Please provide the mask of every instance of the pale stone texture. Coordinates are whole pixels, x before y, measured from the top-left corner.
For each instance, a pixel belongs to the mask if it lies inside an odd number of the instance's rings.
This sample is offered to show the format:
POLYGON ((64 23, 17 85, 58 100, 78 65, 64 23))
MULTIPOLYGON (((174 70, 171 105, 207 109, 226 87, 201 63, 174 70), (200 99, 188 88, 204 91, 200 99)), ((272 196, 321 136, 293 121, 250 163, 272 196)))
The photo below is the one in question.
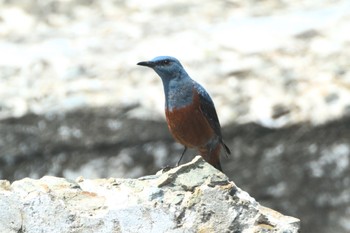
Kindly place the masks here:
POLYGON ((262 206, 246 193, 239 188, 223 174, 197 156, 192 162, 170 170, 166 172, 161 171, 154 175, 133 179, 120 179, 116 178, 91 180, 82 178, 72 181, 61 178, 47 176, 37 180, 28 178, 10 183, 2 180, 0 187, 0 230, 5 233, 24 232, 28 233, 47 232, 57 233, 72 232, 167 232, 265 232, 298 233, 300 221, 293 217, 285 216, 268 208, 262 206))
POLYGON ((234 122, 243 123, 254 121, 269 127, 278 127, 306 121, 319 124, 348 114, 350 94, 349 90, 350 76, 349 72, 350 36, 350 4, 348 0, 300 1, 282 1, 276 0, 254 1, 175 1, 118 1, 102 0, 80 1, 72 0, 58 1, 54 0, 34 1, 13 0, 0 2, 0 83, 0 119, 23 116, 29 113, 45 114, 73 110, 77 108, 138 105, 129 116, 141 119, 160 119, 163 115, 164 98, 161 83, 156 74, 136 66, 137 62, 160 55, 171 55, 179 58, 191 76, 204 86, 212 96, 222 123, 227 124, 234 122))

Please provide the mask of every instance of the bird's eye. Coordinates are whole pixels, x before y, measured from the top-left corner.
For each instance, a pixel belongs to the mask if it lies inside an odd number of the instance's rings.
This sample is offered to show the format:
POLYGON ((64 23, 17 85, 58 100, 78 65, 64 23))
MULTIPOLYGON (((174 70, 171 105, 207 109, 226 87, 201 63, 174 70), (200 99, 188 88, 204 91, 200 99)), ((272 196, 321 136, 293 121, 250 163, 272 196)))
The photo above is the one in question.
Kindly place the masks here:
POLYGON ((170 63, 170 61, 169 60, 165 60, 161 63, 163 63, 163 65, 169 65, 170 63))

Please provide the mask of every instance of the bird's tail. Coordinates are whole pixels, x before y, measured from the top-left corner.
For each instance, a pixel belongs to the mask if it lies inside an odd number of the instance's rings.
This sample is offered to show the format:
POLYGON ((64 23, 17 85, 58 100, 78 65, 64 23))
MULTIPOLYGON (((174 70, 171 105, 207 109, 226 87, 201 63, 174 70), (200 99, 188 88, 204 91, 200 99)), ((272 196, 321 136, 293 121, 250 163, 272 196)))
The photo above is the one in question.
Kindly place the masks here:
POLYGON ((226 157, 230 157, 228 156, 231 155, 231 151, 227 145, 226 145, 222 139, 221 140, 221 144, 224 148, 226 157))
POLYGON ((206 147, 201 147, 198 149, 200 154, 206 162, 207 162, 217 169, 221 171, 222 171, 222 169, 220 161, 220 154, 221 146, 222 146, 219 142, 214 149, 211 149, 205 146, 206 147))

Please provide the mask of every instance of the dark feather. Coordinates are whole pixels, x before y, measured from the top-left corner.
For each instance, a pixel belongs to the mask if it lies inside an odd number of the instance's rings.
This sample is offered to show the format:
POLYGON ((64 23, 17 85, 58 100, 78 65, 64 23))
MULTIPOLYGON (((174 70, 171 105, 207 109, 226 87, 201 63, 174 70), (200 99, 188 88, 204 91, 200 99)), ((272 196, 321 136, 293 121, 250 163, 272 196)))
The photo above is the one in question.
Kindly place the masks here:
POLYGON ((209 96, 204 96, 199 93, 200 107, 201 110, 204 115, 208 121, 210 125, 214 131, 216 135, 217 135, 221 138, 222 137, 221 133, 221 129, 217 114, 213 103, 209 96))
POLYGON ((200 103, 200 108, 202 112, 208 121, 215 133, 219 138, 220 142, 224 148, 227 155, 231 154, 231 151, 223 141, 222 138, 221 127, 219 121, 214 104, 213 102, 207 93, 202 90, 198 91, 200 103))

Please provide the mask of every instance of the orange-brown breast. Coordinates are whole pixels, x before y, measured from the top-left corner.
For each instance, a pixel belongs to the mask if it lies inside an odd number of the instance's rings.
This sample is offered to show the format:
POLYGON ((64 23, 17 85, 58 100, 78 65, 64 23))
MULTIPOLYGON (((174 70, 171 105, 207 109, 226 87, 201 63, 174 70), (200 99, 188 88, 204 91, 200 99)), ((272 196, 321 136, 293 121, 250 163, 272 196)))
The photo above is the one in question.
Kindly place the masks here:
POLYGON ((170 131, 175 139, 180 143, 188 147, 200 147, 206 145, 209 140, 214 136, 214 132, 204 114, 201 112, 199 98, 198 94, 194 91, 193 99, 193 103, 187 106, 180 108, 176 108, 171 111, 167 110, 165 112, 168 125, 170 131))

